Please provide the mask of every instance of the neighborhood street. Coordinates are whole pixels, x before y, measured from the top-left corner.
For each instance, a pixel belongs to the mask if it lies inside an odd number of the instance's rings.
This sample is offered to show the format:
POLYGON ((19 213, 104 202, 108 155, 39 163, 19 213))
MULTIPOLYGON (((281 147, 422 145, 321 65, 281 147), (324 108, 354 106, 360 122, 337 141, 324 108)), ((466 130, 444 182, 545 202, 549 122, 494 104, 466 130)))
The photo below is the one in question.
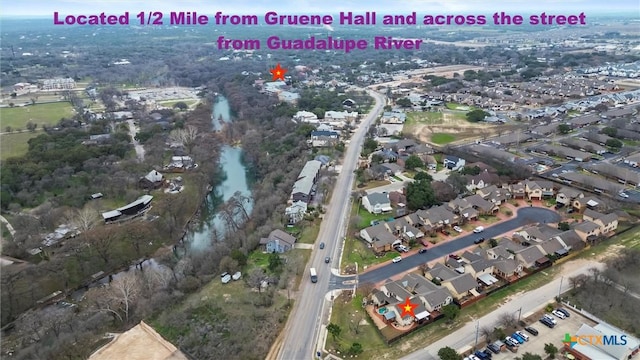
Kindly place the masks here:
MULTIPOLYGON (((518 209, 516 216, 512 219, 502 222, 486 228, 481 234, 476 234, 472 233, 431 248, 424 254, 417 253, 403 258, 402 262, 396 263, 390 262, 386 265, 361 274, 359 276, 358 284, 371 283, 377 283, 389 279, 394 276, 410 270, 423 264, 456 252, 472 245, 477 238, 482 237, 489 239, 519 228, 528 224, 541 223, 554 223, 560 220, 559 214, 554 211, 548 209, 535 207, 524 207, 518 209)), ((353 276, 348 277, 338 276, 331 281, 337 289, 353 288, 343 284, 343 281, 353 278, 353 276)))
POLYGON ((337 179, 331 199, 323 219, 316 242, 302 280, 299 296, 295 303, 283 332, 284 336, 281 344, 275 343, 273 351, 278 351, 278 359, 303 359, 313 357, 318 346, 318 332, 323 324, 327 322, 328 305, 325 301, 325 295, 329 290, 329 283, 332 264, 339 264, 345 229, 345 225, 348 219, 351 192, 355 176, 354 172, 368 128, 381 113, 386 102, 383 95, 370 91, 370 95, 375 98, 375 105, 353 135, 343 160, 342 169, 337 179), (318 273, 318 283, 311 283, 309 279, 309 268, 316 268, 318 273), (324 250, 320 250, 317 245, 323 241, 326 246, 324 250), (331 256, 331 263, 327 264, 323 261, 326 256, 331 256))

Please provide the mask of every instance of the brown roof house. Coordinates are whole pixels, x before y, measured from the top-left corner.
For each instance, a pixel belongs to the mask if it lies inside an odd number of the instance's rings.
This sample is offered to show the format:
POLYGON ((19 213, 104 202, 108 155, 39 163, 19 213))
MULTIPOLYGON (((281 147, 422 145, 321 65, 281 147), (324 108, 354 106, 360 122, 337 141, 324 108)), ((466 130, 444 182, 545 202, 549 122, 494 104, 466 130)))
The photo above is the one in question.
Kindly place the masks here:
POLYGON ((116 334, 110 342, 89 356, 89 360, 111 360, 116 359, 139 360, 187 360, 188 358, 172 344, 164 339, 152 328, 144 322, 140 322, 140 324, 121 334, 116 334))
POLYGON ((289 251, 294 248, 296 242, 296 238, 280 229, 276 229, 271 232, 267 238, 260 239, 260 245, 264 245, 267 253, 283 253, 289 251))

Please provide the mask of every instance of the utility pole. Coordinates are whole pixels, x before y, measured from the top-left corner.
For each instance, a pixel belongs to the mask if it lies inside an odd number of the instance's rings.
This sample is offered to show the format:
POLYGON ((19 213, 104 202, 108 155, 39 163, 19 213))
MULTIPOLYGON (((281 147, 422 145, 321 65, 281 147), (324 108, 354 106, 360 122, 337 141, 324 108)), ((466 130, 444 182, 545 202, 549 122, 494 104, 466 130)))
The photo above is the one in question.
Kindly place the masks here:
POLYGON ((479 322, 477 322, 476 327, 476 333, 475 340, 474 351, 477 347, 479 334, 479 322))
POLYGON ((558 298, 560 298, 561 294, 561 292, 563 280, 564 277, 562 276, 560 280, 560 284, 558 292, 558 298))
POLYGON ((518 323, 520 322, 521 318, 522 307, 520 307, 519 310, 518 323))

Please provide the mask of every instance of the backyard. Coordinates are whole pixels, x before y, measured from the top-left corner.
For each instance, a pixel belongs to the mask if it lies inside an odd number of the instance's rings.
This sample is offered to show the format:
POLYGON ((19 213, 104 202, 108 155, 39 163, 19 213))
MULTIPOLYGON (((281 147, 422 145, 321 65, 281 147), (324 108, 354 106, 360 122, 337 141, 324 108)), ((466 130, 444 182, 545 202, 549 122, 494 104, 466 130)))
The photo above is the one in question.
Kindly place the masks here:
POLYGON ((0 135, 0 160, 4 160, 13 157, 17 157, 22 156, 26 154, 28 149, 28 140, 37 136, 43 132, 39 131, 36 131, 34 132, 24 132, 4 133, 0 135))

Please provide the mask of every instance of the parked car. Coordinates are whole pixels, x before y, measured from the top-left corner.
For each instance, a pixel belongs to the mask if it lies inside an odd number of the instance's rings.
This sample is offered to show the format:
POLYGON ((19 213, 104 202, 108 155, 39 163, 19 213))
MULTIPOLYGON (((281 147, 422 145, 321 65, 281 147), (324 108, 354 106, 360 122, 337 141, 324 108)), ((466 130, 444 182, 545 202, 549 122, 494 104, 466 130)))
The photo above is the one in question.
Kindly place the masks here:
POLYGON ((461 233, 463 232, 463 229, 458 226, 454 226, 453 228, 456 232, 461 233))
POLYGON ((512 338, 518 342, 519 344, 523 344, 525 342, 524 338, 520 337, 518 334, 514 332, 511 336, 511 338, 512 338))
POLYGON ((441 231, 443 234, 448 236, 449 234, 450 236, 450 232, 448 230, 444 229, 441 230, 441 231))
POLYGON ((508 346, 515 347, 519 345, 518 341, 508 336, 507 336, 504 341, 508 346))
POLYGON ((472 360, 479 360, 481 359, 474 354, 470 354, 469 357, 472 360))
POLYGON ((488 344, 487 347, 489 350, 495 354, 499 354, 501 351, 501 349, 496 345, 492 343, 493 344, 488 344))
POLYGON ((617 194, 621 197, 625 198, 629 198, 629 195, 623 192, 619 192, 621 193, 617 194))
POLYGON ((548 314, 545 314, 544 317, 546 318, 555 325, 557 324, 557 323, 556 319, 552 316, 548 314))
POLYGON ((555 326, 555 324, 551 322, 548 318, 544 317, 542 317, 539 321, 546 326, 550 328, 556 327, 555 326))
POLYGON ((457 260, 461 260, 462 258, 458 255, 454 254, 450 254, 449 257, 454 259, 457 260))
POLYGON ((325 263, 330 263, 330 257, 325 257, 325 263))
POLYGON ((566 318, 565 314, 557 310, 554 310, 553 312, 552 310, 552 314, 561 319, 566 319, 566 318))
POLYGON ((475 233, 480 233, 484 231, 484 227, 483 226, 479 226, 477 227, 472 231, 475 233))
POLYGON ((529 336, 524 333, 525 332, 520 331, 516 331, 515 333, 522 338, 523 338, 524 341, 529 341, 529 336))
POLYGON ((324 249, 325 245, 324 241, 323 243, 322 241, 319 246, 320 249, 324 249))
POLYGON ((479 244, 484 242, 485 240, 485 238, 483 237, 481 237, 475 240, 474 241, 475 244, 479 244))
POLYGON ((397 263, 401 261, 402 261, 402 257, 398 256, 396 257, 392 260, 393 263, 397 263))
POLYGON ((569 311, 566 311, 568 310, 561 308, 560 308, 556 309, 556 310, 564 314, 567 318, 571 316, 570 315, 569 311))
POLYGON ((418 252, 418 253, 423 254, 427 252, 427 249, 425 248, 421 248, 418 252))
POLYGON ((487 360, 490 359, 490 356, 488 356, 482 351, 479 350, 474 353, 475 356, 483 360, 487 360))
POLYGON ((525 327, 524 330, 535 336, 537 336, 539 334, 538 330, 532 327, 525 327))

